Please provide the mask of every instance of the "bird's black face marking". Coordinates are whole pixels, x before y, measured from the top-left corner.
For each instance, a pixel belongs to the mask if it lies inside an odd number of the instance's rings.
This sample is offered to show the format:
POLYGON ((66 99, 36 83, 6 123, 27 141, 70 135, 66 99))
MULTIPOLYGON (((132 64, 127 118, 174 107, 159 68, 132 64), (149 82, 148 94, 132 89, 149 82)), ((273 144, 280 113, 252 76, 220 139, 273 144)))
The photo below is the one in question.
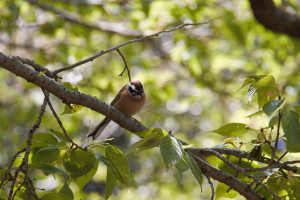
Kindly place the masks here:
POLYGON ((143 98, 144 94, 144 89, 142 83, 139 81, 131 81, 128 85, 128 91, 134 98, 138 99, 143 98))

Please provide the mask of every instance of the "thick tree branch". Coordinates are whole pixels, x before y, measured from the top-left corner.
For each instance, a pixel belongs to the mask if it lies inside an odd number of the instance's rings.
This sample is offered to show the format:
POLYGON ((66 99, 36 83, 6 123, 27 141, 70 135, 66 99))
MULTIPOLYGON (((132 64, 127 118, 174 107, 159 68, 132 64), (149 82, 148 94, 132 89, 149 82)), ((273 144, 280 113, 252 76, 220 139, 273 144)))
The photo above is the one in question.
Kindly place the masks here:
POLYGON ((297 16, 289 13, 280 8, 277 8, 273 1, 274 0, 249 0, 251 5, 252 10, 255 17, 260 23, 268 29, 269 29, 273 31, 282 33, 300 38, 300 18, 297 16))
MULTIPOLYGON (((38 77, 39 73, 35 69, 16 60, 11 57, 4 54, 0 52, 0 66, 34 84, 46 90, 59 98, 64 102, 80 105, 87 107, 100 113, 110 118, 124 128, 132 132, 138 132, 149 129, 130 117, 128 117, 121 112, 92 96, 83 93, 72 91, 66 88, 62 85, 56 82, 48 77, 44 75, 38 77)), ((234 189, 247 198, 254 199, 262 199, 261 195, 251 188, 247 188, 247 185, 235 178, 235 177, 225 173, 220 170, 215 168, 207 163, 198 162, 199 167, 203 170, 207 171, 207 174, 214 179, 229 185, 234 189)), ((187 150, 192 153, 200 153, 198 152, 199 149, 192 148, 187 150)), ((205 154, 198 156, 200 157, 205 154)))

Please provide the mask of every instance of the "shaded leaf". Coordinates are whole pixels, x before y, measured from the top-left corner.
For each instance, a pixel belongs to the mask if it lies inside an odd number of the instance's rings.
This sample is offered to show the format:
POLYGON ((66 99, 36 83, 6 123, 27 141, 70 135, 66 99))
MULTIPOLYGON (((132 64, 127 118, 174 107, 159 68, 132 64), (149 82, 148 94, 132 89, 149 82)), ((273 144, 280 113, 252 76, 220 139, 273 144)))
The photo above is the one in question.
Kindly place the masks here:
POLYGON ((106 188, 105 199, 107 200, 112 194, 114 188, 116 184, 117 180, 115 176, 113 171, 108 166, 107 168, 106 184, 106 188))
POLYGON ((181 159, 183 156, 183 152, 180 146, 180 145, 176 139, 176 138, 170 136, 170 135, 166 135, 161 141, 160 146, 161 155, 167 172, 172 166, 173 166, 177 164, 181 159))
POLYGON ((52 128, 50 128, 49 131, 53 132, 60 140, 66 143, 69 142, 68 140, 63 133, 60 132, 55 130, 52 128))
POLYGON ((68 172, 71 172, 71 178, 75 180, 75 182, 77 178, 84 175, 86 176, 94 167, 96 160, 95 156, 93 152, 89 151, 75 150, 77 151, 69 151, 69 154, 66 152, 63 159, 63 164, 65 168, 68 172))
POLYGON ((59 193, 67 196, 73 199, 74 199, 74 195, 73 192, 69 187, 66 181, 63 186, 60 190, 59 193))
POLYGON ((31 162, 34 164, 42 163, 47 164, 51 164, 55 162, 59 156, 60 154, 60 150, 56 148, 55 149, 51 149, 47 150, 39 151, 39 149, 37 149, 33 151, 32 152, 33 156, 32 154, 31 162))
POLYGON ((93 167, 88 173, 81 176, 77 177, 75 183, 79 186, 80 190, 81 191, 82 191, 84 186, 93 178, 97 171, 99 163, 97 159, 96 158, 93 166, 93 167))
POLYGON ((291 111, 287 110, 286 110, 283 115, 282 118, 282 127, 285 134, 286 139, 287 137, 287 142, 289 147, 288 151, 291 152, 299 152, 298 148, 296 149, 293 148, 300 145, 300 127, 299 120, 291 111))
POLYGON ((110 145, 108 145, 105 150, 105 154, 108 161, 109 160, 112 165, 116 168, 119 173, 121 177, 121 180, 118 180, 122 183, 128 186, 129 180, 129 175, 130 171, 128 161, 126 157, 122 152, 110 145))
POLYGON ((29 164, 28 167, 30 169, 39 169, 43 171, 43 172, 46 176, 50 174, 61 173, 68 173, 68 172, 61 170, 58 168, 51 165, 45 164, 29 164))
POLYGON ((275 116, 270 119, 268 127, 276 126, 278 123, 278 118, 279 118, 277 115, 275 116))
POLYGON ((188 153, 186 154, 188 159, 185 160, 187 161, 190 168, 194 176, 199 184, 201 188, 201 192, 202 191, 202 187, 203 177, 202 172, 199 167, 197 163, 192 156, 188 153))
POLYGON ((267 116, 271 117, 278 111, 280 110, 285 103, 286 102, 286 98, 282 99, 284 100, 273 100, 265 104, 262 108, 262 109, 267 116))
POLYGON ((103 162, 107 167, 111 169, 115 176, 115 178, 121 182, 122 180, 122 178, 116 167, 106 158, 103 156, 99 154, 97 154, 99 160, 103 162))
POLYGON ((41 198, 41 200, 74 200, 68 196, 64 195, 65 194, 55 193, 50 193, 43 195, 41 198))
POLYGON ((175 166, 178 171, 180 175, 180 179, 182 180, 182 173, 188 170, 189 169, 189 165, 187 159, 188 159, 186 155, 184 153, 183 156, 181 159, 175 166))

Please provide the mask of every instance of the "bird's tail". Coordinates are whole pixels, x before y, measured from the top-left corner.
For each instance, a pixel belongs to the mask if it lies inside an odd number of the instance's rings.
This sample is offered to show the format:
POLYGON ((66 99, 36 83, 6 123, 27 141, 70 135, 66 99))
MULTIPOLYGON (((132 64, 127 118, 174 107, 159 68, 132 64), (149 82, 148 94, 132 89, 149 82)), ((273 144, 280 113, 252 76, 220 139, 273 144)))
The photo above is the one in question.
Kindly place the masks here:
POLYGON ((112 119, 108 119, 106 116, 99 124, 88 133, 88 137, 91 137, 92 135, 93 139, 94 141, 97 137, 98 138, 105 128, 107 126, 111 120, 112 119))

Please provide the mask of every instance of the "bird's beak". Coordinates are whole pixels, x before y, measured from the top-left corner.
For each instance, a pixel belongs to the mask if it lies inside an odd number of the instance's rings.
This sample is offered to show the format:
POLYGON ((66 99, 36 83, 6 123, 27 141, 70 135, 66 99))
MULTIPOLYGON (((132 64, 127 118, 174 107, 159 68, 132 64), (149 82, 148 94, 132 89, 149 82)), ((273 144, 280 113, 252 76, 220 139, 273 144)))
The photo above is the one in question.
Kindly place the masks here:
POLYGON ((144 94, 145 93, 141 93, 140 95, 142 99, 144 95, 144 94))

